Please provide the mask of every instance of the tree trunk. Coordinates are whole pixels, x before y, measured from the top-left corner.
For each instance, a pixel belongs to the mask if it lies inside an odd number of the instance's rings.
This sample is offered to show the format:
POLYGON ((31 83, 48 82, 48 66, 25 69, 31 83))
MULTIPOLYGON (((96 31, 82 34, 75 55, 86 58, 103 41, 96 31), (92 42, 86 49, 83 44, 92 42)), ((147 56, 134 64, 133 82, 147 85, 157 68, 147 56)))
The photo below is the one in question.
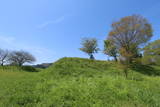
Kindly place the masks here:
POLYGON ((95 59, 92 53, 90 56, 91 61, 92 60, 94 60, 95 59))
POLYGON ((24 64, 20 63, 17 65, 21 67, 21 66, 24 64))
POLYGON ((114 60, 117 62, 118 61, 117 56, 114 56, 114 60))
POLYGON ((128 75, 128 70, 126 69, 124 69, 124 71, 126 79, 127 79, 128 75))
POLYGON ((4 61, 2 60, 1 59, 1 64, 0 65, 3 66, 4 65, 4 61))

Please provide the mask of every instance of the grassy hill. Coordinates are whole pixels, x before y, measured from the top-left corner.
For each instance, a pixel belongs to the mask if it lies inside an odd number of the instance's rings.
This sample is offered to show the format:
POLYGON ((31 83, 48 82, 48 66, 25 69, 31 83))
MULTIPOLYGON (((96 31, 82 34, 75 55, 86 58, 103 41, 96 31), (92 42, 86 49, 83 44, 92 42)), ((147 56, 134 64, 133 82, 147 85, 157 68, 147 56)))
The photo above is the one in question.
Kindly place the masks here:
POLYGON ((12 68, 8 70, 0 68, 0 106, 9 107, 13 106, 14 107, 23 107, 21 106, 28 107, 148 107, 160 107, 160 77, 158 76, 160 73, 160 67, 156 66, 141 66, 129 71, 128 79, 126 79, 123 72, 117 63, 113 62, 99 61, 95 61, 86 59, 78 58, 62 58, 56 62, 51 66, 41 72, 21 72, 25 70, 20 71, 19 68, 14 68, 14 73, 12 68))

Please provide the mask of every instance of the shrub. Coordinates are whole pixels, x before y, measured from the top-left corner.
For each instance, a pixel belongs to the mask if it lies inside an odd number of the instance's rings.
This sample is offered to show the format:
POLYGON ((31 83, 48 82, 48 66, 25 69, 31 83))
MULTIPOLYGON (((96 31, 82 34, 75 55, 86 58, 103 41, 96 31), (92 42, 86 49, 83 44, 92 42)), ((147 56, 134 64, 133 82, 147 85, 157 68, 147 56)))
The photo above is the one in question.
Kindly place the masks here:
POLYGON ((39 72, 37 69, 31 66, 22 66, 22 68, 21 66, 22 70, 30 72, 39 72))

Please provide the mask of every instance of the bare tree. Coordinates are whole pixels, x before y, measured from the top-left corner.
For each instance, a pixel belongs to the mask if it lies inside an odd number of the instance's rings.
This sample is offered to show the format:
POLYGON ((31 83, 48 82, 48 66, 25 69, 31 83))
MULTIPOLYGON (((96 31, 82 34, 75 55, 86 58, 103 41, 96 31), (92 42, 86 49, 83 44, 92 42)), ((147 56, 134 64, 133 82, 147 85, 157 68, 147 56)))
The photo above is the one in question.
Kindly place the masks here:
POLYGON ((28 52, 24 51, 14 51, 10 53, 10 55, 9 60, 11 64, 13 64, 21 66, 25 63, 31 63, 36 61, 35 57, 28 52))
POLYGON ((0 49, 0 65, 2 66, 7 62, 9 54, 9 51, 7 50, 0 49))
POLYGON ((80 50, 86 53, 90 56, 90 59, 95 59, 93 55, 93 54, 98 52, 99 50, 98 46, 97 39, 93 38, 83 38, 82 41, 81 45, 82 43, 82 48, 80 48, 80 50))

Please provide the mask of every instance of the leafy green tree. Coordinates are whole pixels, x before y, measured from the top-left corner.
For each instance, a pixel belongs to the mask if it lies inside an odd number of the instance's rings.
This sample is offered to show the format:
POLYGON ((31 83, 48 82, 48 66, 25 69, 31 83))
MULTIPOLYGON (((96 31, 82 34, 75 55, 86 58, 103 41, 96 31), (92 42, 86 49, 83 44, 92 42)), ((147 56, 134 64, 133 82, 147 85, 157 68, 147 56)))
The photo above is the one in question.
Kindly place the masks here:
POLYGON ((160 66, 160 40, 156 40, 156 41, 149 43, 144 49, 144 56, 142 62, 145 64, 159 64, 160 66))
POLYGON ((82 47, 81 46, 80 50, 86 53, 90 56, 90 59, 95 59, 93 55, 94 53, 98 53, 99 49, 98 46, 97 39, 93 38, 83 38, 81 43, 82 47))
MULTIPOLYGON (((112 25, 112 28, 109 34, 108 39, 112 40, 114 44, 114 45, 118 50, 119 55, 120 53, 120 59, 123 66, 127 66, 123 68, 127 68, 128 68, 132 62, 135 57, 136 59, 138 53, 139 47, 145 44, 152 36, 152 27, 150 23, 143 17, 139 15, 131 15, 133 16, 128 16, 123 18, 116 22, 115 21, 112 25)), ((127 72, 127 70, 125 69, 126 74, 127 72)), ((126 75, 127 77, 127 74, 126 75)))
POLYGON ((115 58, 113 59, 117 62, 118 61, 117 57, 118 53, 117 49, 111 40, 105 40, 104 43, 104 54, 108 55, 115 58))
POLYGON ((119 51, 119 54, 122 56, 120 57, 125 57, 126 60, 129 60, 130 63, 134 57, 137 56, 138 51, 139 47, 148 41, 152 36, 152 28, 149 22, 143 17, 139 15, 131 15, 133 16, 128 16, 121 19, 117 22, 115 22, 112 24, 112 28, 109 34, 108 38, 112 40, 114 43, 114 44, 119 51))

